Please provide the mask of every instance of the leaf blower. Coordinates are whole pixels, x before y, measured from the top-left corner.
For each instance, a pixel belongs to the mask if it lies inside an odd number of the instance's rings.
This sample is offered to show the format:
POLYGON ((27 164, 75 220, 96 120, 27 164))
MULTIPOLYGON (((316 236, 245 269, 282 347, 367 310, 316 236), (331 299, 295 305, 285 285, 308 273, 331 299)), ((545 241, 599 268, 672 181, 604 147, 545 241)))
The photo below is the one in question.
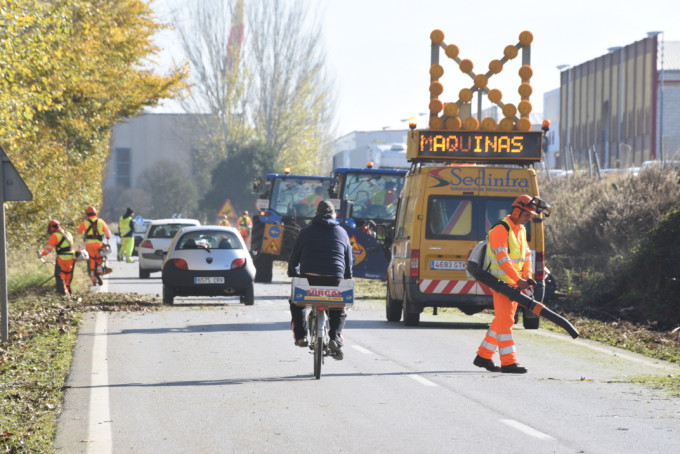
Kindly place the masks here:
POLYGON ((563 317, 548 308, 540 302, 523 293, 518 289, 503 282, 487 271, 483 269, 484 257, 486 246, 486 241, 482 241, 477 244, 471 253, 467 263, 467 271, 473 278, 487 286, 493 290, 506 296, 519 305, 537 315, 547 319, 566 330, 573 338, 577 338, 579 333, 573 325, 563 317))

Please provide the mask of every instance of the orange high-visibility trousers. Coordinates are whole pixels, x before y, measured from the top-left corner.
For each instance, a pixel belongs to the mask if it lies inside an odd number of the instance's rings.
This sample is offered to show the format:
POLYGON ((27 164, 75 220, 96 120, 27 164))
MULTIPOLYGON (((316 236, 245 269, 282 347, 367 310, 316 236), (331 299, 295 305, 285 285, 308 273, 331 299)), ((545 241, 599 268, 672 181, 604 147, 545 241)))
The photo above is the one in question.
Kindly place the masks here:
POLYGON ((492 291, 493 295, 494 311, 495 316, 487 333, 478 350, 478 355, 483 358, 491 360, 496 350, 499 350, 501 365, 504 366, 517 363, 515 348, 512 332, 512 328, 514 324, 515 315, 518 304, 502 294, 492 291))
POLYGON ((87 242, 85 246, 89 256, 88 265, 89 274, 91 279, 93 283, 98 283, 97 276, 103 275, 103 259, 100 253, 100 250, 103 244, 104 243, 98 242, 87 242))
POLYGON ((70 287, 72 281, 75 262, 75 258, 67 259, 62 259, 57 256, 55 270, 55 277, 57 277, 57 292, 60 294, 70 295, 71 288, 70 287))

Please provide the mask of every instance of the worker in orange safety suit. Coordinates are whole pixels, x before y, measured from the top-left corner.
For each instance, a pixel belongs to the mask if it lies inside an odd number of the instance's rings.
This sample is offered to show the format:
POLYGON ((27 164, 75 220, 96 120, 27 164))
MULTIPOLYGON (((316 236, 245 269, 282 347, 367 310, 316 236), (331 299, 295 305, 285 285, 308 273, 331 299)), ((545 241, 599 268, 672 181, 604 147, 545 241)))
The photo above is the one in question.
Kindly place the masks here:
POLYGON ((63 295, 70 296, 71 292, 71 285, 74 267, 76 260, 76 254, 73 245, 73 239, 71 235, 63 229, 58 220, 54 219, 48 222, 47 232, 50 236, 48 242, 43 251, 38 253, 39 258, 45 257, 53 251, 55 251, 57 255, 54 274, 56 282, 56 290, 58 294, 63 295))
POLYGON ((220 219, 218 223, 219 226, 231 226, 231 224, 229 220, 227 215, 225 213, 220 219))
MULTIPOLYGON (((532 278, 532 254, 526 239, 525 224, 537 213, 533 198, 527 194, 517 197, 512 205, 511 213, 489 230, 485 267, 489 266, 489 272, 504 283, 525 290, 536 283, 532 278)), ((517 363, 512 332, 517 304, 506 296, 492 290, 495 315, 473 362, 474 365, 494 372, 525 374, 528 370, 517 363), (497 348, 499 350, 501 367, 496 366, 492 359, 497 348)))
POLYGON ((239 231, 245 242, 248 244, 249 236, 253 226, 252 221, 247 210, 242 213, 242 216, 238 218, 239 231))
POLYGON ((86 213, 87 218, 79 225, 77 232, 84 235, 85 245, 87 251, 89 255, 88 268, 91 280, 93 285, 103 285, 102 275, 107 274, 103 268, 103 258, 101 254, 101 250, 104 245, 103 240, 111 238, 111 232, 107 224, 104 220, 97 217, 97 210, 92 206, 87 206, 86 213))

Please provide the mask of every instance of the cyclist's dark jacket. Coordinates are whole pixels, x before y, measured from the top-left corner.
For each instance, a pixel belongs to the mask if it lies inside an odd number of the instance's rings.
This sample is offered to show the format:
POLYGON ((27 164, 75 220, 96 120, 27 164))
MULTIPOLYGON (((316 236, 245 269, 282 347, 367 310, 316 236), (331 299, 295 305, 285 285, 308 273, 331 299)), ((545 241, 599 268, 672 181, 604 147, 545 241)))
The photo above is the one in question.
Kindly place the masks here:
POLYGON ((315 216, 311 224, 301 230, 294 244, 288 265, 288 276, 292 277, 301 274, 312 273, 320 275, 327 275, 347 279, 352 279, 352 252, 350 242, 346 232, 330 214, 315 216), (300 273, 295 272, 298 265, 300 266, 300 273))

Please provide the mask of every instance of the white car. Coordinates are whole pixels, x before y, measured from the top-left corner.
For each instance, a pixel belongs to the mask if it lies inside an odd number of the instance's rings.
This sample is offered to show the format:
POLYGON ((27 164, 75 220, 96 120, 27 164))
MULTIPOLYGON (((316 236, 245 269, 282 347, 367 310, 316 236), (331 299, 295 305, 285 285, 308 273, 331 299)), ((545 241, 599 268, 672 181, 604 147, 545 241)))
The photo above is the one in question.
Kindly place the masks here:
POLYGON ((255 269, 252 258, 244 241, 236 228, 210 225, 185 228, 175 237, 169 247, 162 269, 163 293, 163 303, 172 304, 175 297, 194 296, 239 296, 241 302, 247 305, 254 305, 254 283, 255 269))
POLYGON ((167 253, 169 245, 176 234, 185 227, 194 226, 200 226, 200 222, 195 219, 171 218, 154 220, 150 223, 143 239, 138 248, 139 262, 139 279, 150 279, 150 273, 153 272, 161 271, 164 255, 167 253))

